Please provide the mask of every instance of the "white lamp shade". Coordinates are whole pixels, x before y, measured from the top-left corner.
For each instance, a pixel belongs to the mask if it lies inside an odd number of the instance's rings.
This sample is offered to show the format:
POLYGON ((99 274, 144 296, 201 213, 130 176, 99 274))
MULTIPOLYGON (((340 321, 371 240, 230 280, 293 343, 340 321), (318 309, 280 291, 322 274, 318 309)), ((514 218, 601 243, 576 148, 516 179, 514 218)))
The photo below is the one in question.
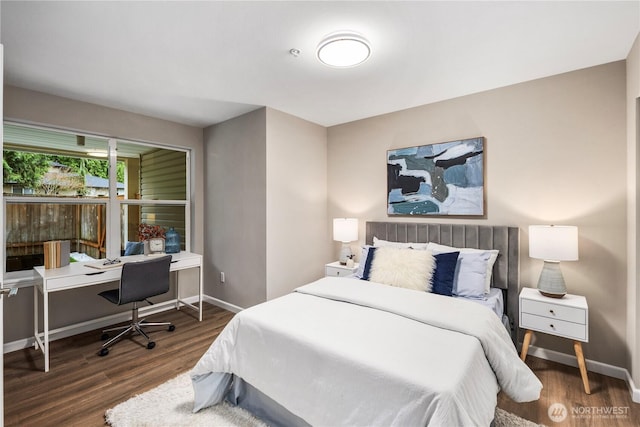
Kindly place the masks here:
POLYGON ((354 241, 358 240, 358 219, 354 218, 334 218, 333 221, 333 240, 338 241, 345 243, 354 241))
POLYGON ((540 225, 529 226, 529 257, 551 261, 574 261, 578 260, 578 228, 574 226, 540 225))

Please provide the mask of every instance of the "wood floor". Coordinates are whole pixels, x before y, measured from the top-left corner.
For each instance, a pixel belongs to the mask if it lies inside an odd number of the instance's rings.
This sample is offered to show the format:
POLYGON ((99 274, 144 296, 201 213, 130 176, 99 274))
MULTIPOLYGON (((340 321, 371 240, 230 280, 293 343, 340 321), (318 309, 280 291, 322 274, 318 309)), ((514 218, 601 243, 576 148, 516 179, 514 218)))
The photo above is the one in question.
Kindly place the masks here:
MULTIPOLYGON (((154 387, 191 368, 234 314, 205 303, 204 321, 198 323, 191 311, 170 311, 149 317, 153 319, 172 321, 176 326, 176 332, 158 331, 152 335, 157 344, 156 349, 148 350, 143 346, 144 342, 127 340, 116 345, 106 357, 97 357, 100 331, 91 332, 52 342, 50 373, 43 373, 43 356, 32 348, 5 354, 5 426, 103 426, 106 409, 154 387)), ((529 356, 526 361, 545 385, 539 401, 522 404, 515 403, 500 393, 498 406, 525 418, 549 426, 640 426, 640 404, 632 403, 625 381, 589 373, 592 395, 584 394, 578 369, 529 356), (567 408, 568 416, 564 422, 555 423, 548 417, 548 409, 554 403, 562 403, 567 408), (619 416, 605 414, 614 407, 619 416)))
POLYGON ((115 345, 106 357, 96 356, 101 343, 99 330, 51 342, 50 372, 44 373, 43 368, 44 364, 42 354, 32 348, 5 354, 4 360, 5 402, 5 426, 103 426, 105 410, 135 395, 150 389, 192 368, 234 314, 208 304, 204 304, 204 321, 198 322, 192 310, 169 311, 148 317, 160 321, 172 321, 177 328, 173 333, 162 329, 151 334, 157 346, 151 350, 146 349, 144 340, 125 340, 115 345))
POLYGON ((535 422, 549 426, 560 426, 564 427, 577 426, 601 426, 605 427, 624 426, 640 426, 640 404, 632 402, 629 390, 625 381, 589 372, 588 374, 591 391, 590 395, 585 394, 578 367, 571 367, 527 355, 526 363, 534 372, 543 384, 540 400, 534 402, 524 403, 515 403, 503 393, 499 395, 498 406, 503 409, 535 422), (548 413, 550 406, 557 403, 563 404, 566 409, 566 418, 561 422, 552 421, 548 413))

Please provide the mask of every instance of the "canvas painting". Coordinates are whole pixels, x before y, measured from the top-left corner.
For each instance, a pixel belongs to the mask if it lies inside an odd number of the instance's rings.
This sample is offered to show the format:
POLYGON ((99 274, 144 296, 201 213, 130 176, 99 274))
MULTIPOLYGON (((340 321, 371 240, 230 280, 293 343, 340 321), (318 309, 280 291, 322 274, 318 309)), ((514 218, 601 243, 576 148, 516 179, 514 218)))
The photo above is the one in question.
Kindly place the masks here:
POLYGON ((484 216, 484 137, 468 139, 392 150, 387 152, 387 181, 388 215, 484 216))

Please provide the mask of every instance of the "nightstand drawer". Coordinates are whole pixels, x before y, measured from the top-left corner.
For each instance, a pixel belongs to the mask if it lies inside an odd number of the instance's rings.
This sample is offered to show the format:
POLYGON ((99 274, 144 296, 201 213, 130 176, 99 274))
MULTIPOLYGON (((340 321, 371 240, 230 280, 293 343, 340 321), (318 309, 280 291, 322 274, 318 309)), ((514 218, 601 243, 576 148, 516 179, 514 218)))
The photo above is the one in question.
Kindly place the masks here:
POLYGON ((564 337, 582 341, 587 341, 587 331, 586 326, 583 322, 582 324, 539 316, 526 313, 521 313, 521 321, 520 328, 529 329, 564 337))
POLYGON ((337 277, 345 277, 353 274, 353 271, 344 267, 340 267, 326 266, 325 270, 325 274, 326 276, 337 277))
POLYGON ((586 310, 579 308, 559 305, 548 302, 543 302, 526 299, 521 299, 521 311, 524 313, 545 317, 551 319, 571 322, 583 325, 586 324, 586 310))

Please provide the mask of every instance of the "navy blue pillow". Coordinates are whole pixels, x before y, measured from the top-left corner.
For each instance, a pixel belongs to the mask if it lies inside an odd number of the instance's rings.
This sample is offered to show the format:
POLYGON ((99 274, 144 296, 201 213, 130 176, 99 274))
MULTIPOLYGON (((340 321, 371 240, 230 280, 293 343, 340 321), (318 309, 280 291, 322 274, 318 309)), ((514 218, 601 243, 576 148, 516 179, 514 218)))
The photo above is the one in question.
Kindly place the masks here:
POLYGON ((436 263, 436 266, 432 278, 432 292, 441 295, 452 296, 455 273, 459 252, 449 252, 434 255, 436 263))
POLYGON ((374 259, 376 247, 370 247, 368 250, 367 258, 364 265, 363 273, 361 279, 362 280, 369 280, 370 272, 371 267, 373 259, 374 259))

